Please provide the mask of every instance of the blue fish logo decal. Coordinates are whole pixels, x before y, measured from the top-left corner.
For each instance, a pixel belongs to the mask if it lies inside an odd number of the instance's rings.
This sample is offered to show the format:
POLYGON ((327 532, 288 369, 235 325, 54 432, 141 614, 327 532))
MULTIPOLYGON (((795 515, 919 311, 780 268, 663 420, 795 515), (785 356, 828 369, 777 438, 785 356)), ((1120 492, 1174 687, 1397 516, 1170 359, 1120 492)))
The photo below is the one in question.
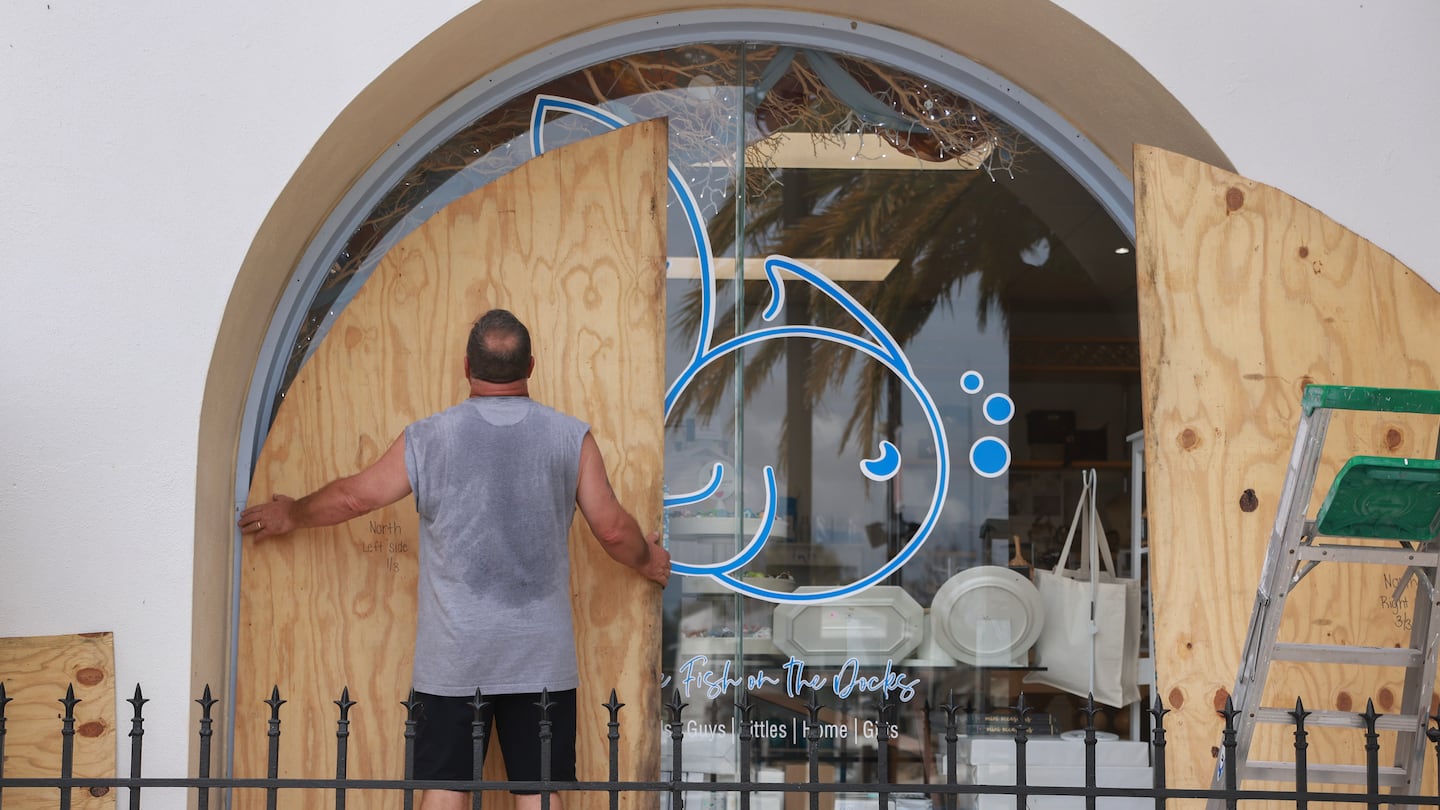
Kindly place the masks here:
MULTIPOLYGON (((944 503, 950 476, 949 444, 939 410, 900 346, 874 316, 841 287, 815 269, 793 259, 773 254, 762 263, 771 296, 760 317, 769 325, 785 310, 785 283, 804 283, 842 308, 861 326, 862 334, 803 324, 763 326, 715 343, 715 263, 697 199, 673 163, 667 165, 667 185, 680 206, 697 250, 702 291, 701 314, 694 349, 686 365, 666 389, 665 412, 667 420, 681 395, 703 369, 723 356, 766 341, 800 338, 828 341, 853 349, 882 364, 900 379, 923 413, 935 446, 935 484, 926 513, 905 545, 879 569, 852 582, 793 594, 760 587, 736 575, 760 554, 775 529, 778 499, 774 468, 763 467, 765 497, 758 527, 738 553, 721 562, 701 564, 672 560, 672 572, 688 576, 705 577, 734 592, 776 603, 821 603, 860 593, 887 579, 918 554, 937 525, 944 503)), ((630 123, 605 109, 575 100, 541 94, 536 97, 532 113, 531 146, 533 155, 543 154, 545 122, 551 113, 580 116, 616 130, 630 123)), ((1008 443, 996 436, 982 436, 973 443, 969 452, 970 468, 981 477, 996 478, 1008 470, 1012 457, 1008 443)), ((897 475, 905 462, 898 447, 882 439, 873 456, 856 462, 862 476, 881 483, 897 475)), ((716 494, 725 478, 724 464, 714 464, 708 483, 693 491, 664 498, 666 510, 703 503, 716 494)), ((1005 393, 993 393, 985 399, 981 410, 989 424, 1006 425, 1015 415, 1015 405, 1005 393)), ((979 394, 984 388, 983 375, 973 370, 962 373, 959 386, 966 394, 979 394)))

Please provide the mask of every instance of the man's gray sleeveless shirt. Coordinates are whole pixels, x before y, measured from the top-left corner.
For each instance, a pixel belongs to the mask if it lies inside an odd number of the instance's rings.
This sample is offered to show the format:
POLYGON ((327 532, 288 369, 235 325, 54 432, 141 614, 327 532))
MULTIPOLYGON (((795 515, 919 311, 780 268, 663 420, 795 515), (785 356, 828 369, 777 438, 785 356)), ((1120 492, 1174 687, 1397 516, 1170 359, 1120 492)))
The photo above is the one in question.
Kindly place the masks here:
POLYGON ((569 588, 568 531, 574 514, 581 445, 587 424, 524 397, 476 397, 411 425, 405 431, 406 464, 420 519, 418 607, 413 682, 416 691, 453 696, 472 696, 477 688, 490 695, 572 689, 579 686, 569 588))

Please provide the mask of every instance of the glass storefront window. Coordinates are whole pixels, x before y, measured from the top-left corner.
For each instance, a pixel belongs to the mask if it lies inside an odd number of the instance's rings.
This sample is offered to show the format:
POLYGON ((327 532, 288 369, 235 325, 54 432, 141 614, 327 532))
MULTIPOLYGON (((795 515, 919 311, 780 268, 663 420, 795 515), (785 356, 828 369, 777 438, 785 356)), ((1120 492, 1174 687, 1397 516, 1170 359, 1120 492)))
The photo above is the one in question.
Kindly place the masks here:
MULTIPOLYGON (((688 193, 669 198, 667 476, 667 537, 675 560, 700 571, 740 555, 745 562, 722 576, 676 575, 664 596, 666 697, 679 690, 696 760, 734 761, 736 681, 745 685, 757 727, 754 768, 781 774, 803 761, 805 704, 814 692, 824 707, 826 776, 864 781, 883 750, 896 780, 935 780, 942 723, 925 710, 950 702, 969 709, 976 731, 1024 690, 1040 734, 1080 726, 1083 698, 1022 683, 1031 661, 1021 643, 1025 616, 986 616, 985 595, 1020 593, 1035 566, 1054 566, 1080 489, 1080 469, 1098 469, 1100 505, 1124 574, 1134 573, 1128 436, 1140 429, 1137 299, 1129 240, 1096 201, 1053 159, 998 117, 924 78, 847 55, 757 43, 696 44, 615 59, 557 79, 486 114, 438 148, 393 189, 338 254, 291 356, 291 373, 386 248, 446 203, 502 175, 530 156, 537 97, 576 101, 622 121, 669 118, 671 166, 688 193), (932 609, 943 603, 954 634, 1001 654, 967 655, 939 642, 932 609), (883 694, 897 704, 895 737, 881 741, 871 723, 883 694), (766 258, 790 257, 776 267, 778 284, 767 276, 766 258)), ((544 118, 546 148, 599 133, 607 124, 559 109, 544 118)), ((1097 716, 1122 736, 1132 732, 1128 710, 1097 716)))

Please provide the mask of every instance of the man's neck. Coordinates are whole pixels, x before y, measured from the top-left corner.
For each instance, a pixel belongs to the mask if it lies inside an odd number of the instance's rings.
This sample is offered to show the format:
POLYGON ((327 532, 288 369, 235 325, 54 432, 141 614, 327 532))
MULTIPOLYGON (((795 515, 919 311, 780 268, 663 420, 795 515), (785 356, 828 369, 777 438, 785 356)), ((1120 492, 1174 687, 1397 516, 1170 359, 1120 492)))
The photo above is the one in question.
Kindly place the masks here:
POLYGON ((497 383, 473 378, 469 378, 471 397, 528 397, 528 378, 505 383, 497 383))

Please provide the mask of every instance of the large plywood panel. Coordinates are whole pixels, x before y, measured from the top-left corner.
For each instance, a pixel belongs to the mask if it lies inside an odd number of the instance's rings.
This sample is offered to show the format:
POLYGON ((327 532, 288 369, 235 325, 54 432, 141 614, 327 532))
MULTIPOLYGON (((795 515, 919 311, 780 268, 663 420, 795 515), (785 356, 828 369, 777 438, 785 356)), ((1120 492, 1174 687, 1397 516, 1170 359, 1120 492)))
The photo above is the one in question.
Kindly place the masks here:
MULTIPOLYGON (((116 692, 113 641, 111 632, 72 635, 0 638, 0 679, 9 702, 3 707, 4 769, 6 778, 56 778, 61 775, 64 707, 61 702, 72 688, 74 698, 73 775, 83 777, 113 778, 116 773, 116 692)), ((51 808, 59 805, 58 791, 51 789, 6 789, 4 806, 16 810, 51 808)), ((99 787, 71 789, 70 805, 78 810, 97 810, 115 807, 115 791, 99 787)))
MULTIPOLYGON (((1232 688, 1298 419, 1301 390, 1310 383, 1421 388, 1440 386, 1440 295, 1391 256, 1283 192, 1176 154, 1142 146, 1136 150, 1136 203, 1149 523, 1159 693, 1169 708, 1170 771, 1177 786, 1208 786, 1223 725, 1216 712, 1232 688)), ((1281 639, 1332 643, 1403 644, 1409 606, 1390 602, 1397 569, 1354 566, 1316 570, 1292 596, 1281 639)), ((1370 698, 1381 713, 1398 712, 1402 672, 1397 669, 1277 666, 1268 685, 1266 705, 1292 706, 1298 695, 1308 708, 1363 711, 1370 698)), ((1433 458, 1436 448, 1436 426, 1423 418, 1336 416, 1316 486, 1326 489, 1343 460, 1356 453, 1433 458)), ((1311 736, 1310 761, 1364 762, 1360 732, 1327 729, 1311 736)), ((1280 750, 1294 739, 1278 732, 1257 737, 1254 758, 1294 759, 1280 750)), ((1393 754, 1382 736, 1382 760, 1393 754)))
MULTIPOLYGON (((536 364, 531 396, 592 424, 617 492, 645 527, 658 527, 662 505, 663 418, 665 126, 659 121, 640 124, 546 154, 449 206, 389 251, 289 389, 258 462, 249 500, 305 493, 373 462, 409 423, 468 396, 462 368, 466 335, 476 316, 493 306, 510 309, 530 327, 536 364)), ((283 705, 280 777, 329 777, 335 769, 335 702, 345 686, 358 705, 351 711, 349 775, 358 778, 402 777, 404 718, 413 648, 418 531, 413 498, 341 526, 300 532, 289 538, 244 545, 235 756, 237 777, 265 775, 267 700, 277 684, 283 705)), ((572 587, 580 668, 579 779, 604 779, 608 771, 605 702, 613 686, 625 704, 620 771, 625 778, 658 777, 660 593, 652 584, 607 558, 579 519, 571 531, 572 587)), ((399 795, 352 796, 352 806, 399 806, 399 795)), ((504 774, 493 746, 486 778, 504 774)), ((508 793, 485 800, 507 804, 508 793)))

